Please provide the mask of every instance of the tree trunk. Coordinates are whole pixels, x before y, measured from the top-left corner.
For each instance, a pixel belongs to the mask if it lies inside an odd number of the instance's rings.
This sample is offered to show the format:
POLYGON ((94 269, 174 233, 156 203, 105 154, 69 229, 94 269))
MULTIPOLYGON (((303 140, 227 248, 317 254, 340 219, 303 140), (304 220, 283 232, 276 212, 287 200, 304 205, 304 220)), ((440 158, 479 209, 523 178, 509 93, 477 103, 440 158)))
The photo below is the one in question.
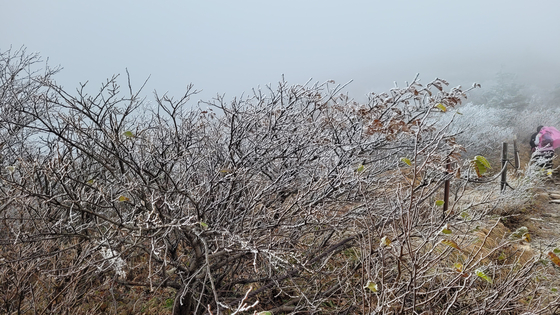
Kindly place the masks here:
POLYGON ((194 310, 193 308, 194 304, 192 299, 192 295, 189 293, 185 293, 183 297, 182 294, 185 290, 185 286, 181 286, 181 287, 177 292, 174 303, 173 310, 173 315, 191 315, 194 310))

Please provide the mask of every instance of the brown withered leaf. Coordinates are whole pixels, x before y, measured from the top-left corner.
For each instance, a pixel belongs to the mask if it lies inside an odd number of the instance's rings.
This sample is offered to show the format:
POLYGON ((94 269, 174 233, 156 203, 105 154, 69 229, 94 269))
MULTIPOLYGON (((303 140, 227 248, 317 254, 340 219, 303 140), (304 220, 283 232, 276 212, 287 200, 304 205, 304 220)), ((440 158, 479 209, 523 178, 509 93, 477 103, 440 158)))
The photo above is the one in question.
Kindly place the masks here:
POLYGON ((549 256, 551 261, 555 264, 560 267, 560 258, 555 254, 551 251, 552 252, 548 252, 548 256, 549 256))
POLYGON ((462 250, 455 241, 446 239, 444 240, 442 240, 441 243, 448 246, 456 249, 462 251, 462 250))

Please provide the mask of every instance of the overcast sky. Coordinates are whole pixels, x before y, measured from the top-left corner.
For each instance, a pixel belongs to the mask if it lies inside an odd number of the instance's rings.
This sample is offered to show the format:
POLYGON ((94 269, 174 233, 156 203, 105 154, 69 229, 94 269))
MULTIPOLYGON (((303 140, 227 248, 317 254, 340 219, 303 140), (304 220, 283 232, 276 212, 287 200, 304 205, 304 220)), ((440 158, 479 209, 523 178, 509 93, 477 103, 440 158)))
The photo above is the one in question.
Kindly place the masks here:
POLYGON ((339 83, 355 80, 346 90, 357 100, 369 92, 381 92, 393 86, 393 81, 403 84, 419 73, 424 84, 437 77, 445 78, 453 85, 469 85, 475 82, 485 83, 499 71, 517 73, 520 80, 553 86, 560 83, 560 1, 496 0, 445 1, 427 0, 344 1, 324 0, 319 1, 213 0, 185 1, 100 0, 92 1, 0 0, 0 51, 25 45, 30 52, 38 52, 53 65, 60 65, 65 69, 56 77, 66 88, 73 88, 85 80, 97 87, 105 78, 128 69, 137 87, 151 74, 145 94, 149 96, 154 89, 178 96, 190 82, 203 91, 197 98, 208 99, 219 93, 229 98, 249 92, 251 88, 277 82, 283 74, 289 83, 303 83, 312 77, 316 81, 334 80, 339 83))

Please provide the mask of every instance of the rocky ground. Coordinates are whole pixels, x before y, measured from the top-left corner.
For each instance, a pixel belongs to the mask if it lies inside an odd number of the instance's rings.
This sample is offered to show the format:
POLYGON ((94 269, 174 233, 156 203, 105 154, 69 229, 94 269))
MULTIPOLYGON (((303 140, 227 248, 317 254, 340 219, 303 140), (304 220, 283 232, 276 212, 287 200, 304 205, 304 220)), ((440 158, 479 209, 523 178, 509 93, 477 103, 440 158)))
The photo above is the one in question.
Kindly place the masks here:
POLYGON ((546 186, 538 188, 534 199, 534 203, 532 207, 528 207, 524 212, 511 220, 512 222, 508 224, 512 230, 521 226, 526 226, 532 235, 531 246, 538 251, 543 251, 545 254, 555 248, 560 248, 560 179, 548 183, 546 186))
MULTIPOLYGON (((560 249, 560 160, 557 155, 554 161, 554 166, 555 170, 552 176, 541 187, 536 187, 534 191, 535 195, 530 206, 510 217, 503 223, 512 231, 522 226, 527 227, 532 238, 530 245, 534 250, 543 252, 545 254, 555 248, 560 249)), ((528 165, 530 158, 530 148, 525 142, 520 145, 520 159, 521 165, 528 165)))

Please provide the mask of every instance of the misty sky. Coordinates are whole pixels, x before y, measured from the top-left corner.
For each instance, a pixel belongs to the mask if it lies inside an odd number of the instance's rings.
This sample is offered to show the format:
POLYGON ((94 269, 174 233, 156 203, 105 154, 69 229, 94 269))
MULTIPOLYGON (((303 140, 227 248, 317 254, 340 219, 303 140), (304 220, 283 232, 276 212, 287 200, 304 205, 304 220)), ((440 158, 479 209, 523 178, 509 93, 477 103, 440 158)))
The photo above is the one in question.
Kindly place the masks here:
POLYGON ((130 72, 133 84, 138 87, 151 74, 150 82, 143 94, 150 96, 153 89, 178 96, 189 82, 204 91, 195 98, 209 99, 218 93, 225 93, 226 99, 246 93, 255 87, 277 82, 283 73, 289 83, 304 83, 310 78, 320 82, 333 79, 339 83, 355 80, 346 90, 355 98, 359 99, 369 92, 381 92, 392 87, 394 80, 403 85, 418 73, 425 84, 436 77, 447 79, 453 86, 488 82, 498 71, 515 72, 521 81, 541 84, 549 87, 560 84, 560 1, 495 0, 445 1, 426 0, 388 1, 317 1, 213 0, 183 1, 102 0, 90 1, 0 0, 0 51, 25 45, 30 52, 38 52, 53 65, 60 65, 65 69, 55 78, 67 88, 76 88, 79 82, 89 81, 95 88, 111 74, 130 72))

